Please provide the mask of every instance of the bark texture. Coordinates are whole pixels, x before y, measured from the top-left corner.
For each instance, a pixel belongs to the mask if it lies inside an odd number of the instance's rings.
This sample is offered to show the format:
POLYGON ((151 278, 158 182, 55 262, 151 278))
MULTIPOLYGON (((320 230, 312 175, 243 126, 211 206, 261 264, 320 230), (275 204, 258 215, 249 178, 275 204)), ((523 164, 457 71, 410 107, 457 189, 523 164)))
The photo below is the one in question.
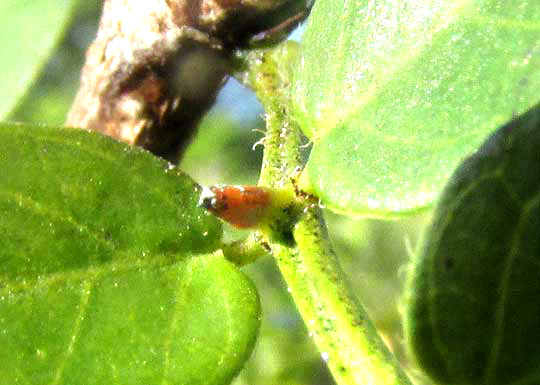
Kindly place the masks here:
POLYGON ((175 161, 193 134, 202 116, 213 103, 217 93, 227 76, 227 64, 233 49, 247 45, 250 37, 276 25, 276 19, 282 18, 287 0, 105 0, 97 37, 87 51, 85 64, 82 70, 80 88, 67 118, 66 125, 92 129, 126 142, 143 147, 164 158, 175 161))

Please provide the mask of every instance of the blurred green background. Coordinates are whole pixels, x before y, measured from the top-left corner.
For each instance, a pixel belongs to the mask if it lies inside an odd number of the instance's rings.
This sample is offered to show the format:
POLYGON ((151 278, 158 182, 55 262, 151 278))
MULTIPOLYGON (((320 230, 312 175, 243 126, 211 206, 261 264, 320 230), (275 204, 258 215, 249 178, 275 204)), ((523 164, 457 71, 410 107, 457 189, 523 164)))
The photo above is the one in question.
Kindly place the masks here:
MULTIPOLYGON (((373 220, 354 221, 344 217, 326 213, 330 233, 341 262, 358 296, 367 308, 385 340, 406 366, 411 368, 402 343, 402 332, 399 312, 400 298, 408 265, 409 256, 417 243, 419 230, 425 222, 426 215, 394 222, 373 220)), ((334 383, 324 363, 311 340, 300 318, 272 259, 264 258, 243 269, 254 280, 259 291, 263 310, 263 319, 260 336, 254 354, 234 384, 241 385, 311 384, 318 385, 334 383)), ((220 93, 216 104, 203 121, 193 142, 179 166, 201 184, 256 184, 262 157, 262 146, 252 147, 264 135, 258 131, 264 128, 263 111, 253 94, 231 79, 220 93)), ((79 73, 83 63, 85 50, 95 35, 101 9, 101 2, 80 2, 66 33, 29 91, 10 115, 9 120, 35 122, 57 125, 62 124, 77 90, 79 73)), ((226 237, 235 238, 246 236, 242 232, 227 229, 226 237)))

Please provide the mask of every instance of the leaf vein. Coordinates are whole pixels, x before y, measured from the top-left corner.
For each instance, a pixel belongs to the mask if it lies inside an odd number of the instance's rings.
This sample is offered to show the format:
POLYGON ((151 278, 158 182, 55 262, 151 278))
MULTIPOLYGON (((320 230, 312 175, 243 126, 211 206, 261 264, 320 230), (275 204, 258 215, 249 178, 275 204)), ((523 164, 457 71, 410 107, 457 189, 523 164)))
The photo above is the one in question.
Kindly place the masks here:
POLYGON ((25 196, 21 193, 12 192, 3 189, 0 194, 12 201, 21 208, 51 219, 57 222, 66 224, 78 230, 79 232, 88 234, 92 239, 106 247, 110 251, 114 251, 115 247, 114 243, 108 240, 97 231, 86 225, 77 221, 76 219, 69 215, 61 213, 41 204, 29 196, 25 196))
POLYGON ((484 377, 484 384, 488 385, 493 382, 493 376, 496 375, 495 370, 502 342, 503 331, 505 324, 505 316, 506 314, 505 307, 509 294, 511 282, 511 275, 514 264, 519 254, 519 250, 521 243, 521 237, 524 228, 527 224, 527 221, 532 210, 540 204, 540 192, 526 202, 523 207, 518 223, 513 232, 510 251, 506 259, 505 267, 502 276, 500 290, 500 298, 498 302, 495 314, 493 344, 489 356, 484 377))
POLYGON ((80 334, 82 322, 83 322, 85 317, 93 284, 92 280, 86 280, 82 286, 81 291, 81 295, 78 314, 74 321, 74 324, 70 339, 64 356, 58 367, 53 381, 50 385, 59 385, 64 373, 67 362, 74 352, 75 345, 78 341, 80 334))

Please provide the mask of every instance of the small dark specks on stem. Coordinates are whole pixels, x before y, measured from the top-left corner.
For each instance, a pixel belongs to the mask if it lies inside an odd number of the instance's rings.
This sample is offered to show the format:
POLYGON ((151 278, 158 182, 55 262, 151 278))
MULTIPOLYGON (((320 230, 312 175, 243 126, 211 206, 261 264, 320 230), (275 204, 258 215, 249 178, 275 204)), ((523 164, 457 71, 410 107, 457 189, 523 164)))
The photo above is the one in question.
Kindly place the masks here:
POLYGON ((269 243, 265 241, 261 240, 260 243, 261 247, 268 253, 272 253, 272 249, 269 243))

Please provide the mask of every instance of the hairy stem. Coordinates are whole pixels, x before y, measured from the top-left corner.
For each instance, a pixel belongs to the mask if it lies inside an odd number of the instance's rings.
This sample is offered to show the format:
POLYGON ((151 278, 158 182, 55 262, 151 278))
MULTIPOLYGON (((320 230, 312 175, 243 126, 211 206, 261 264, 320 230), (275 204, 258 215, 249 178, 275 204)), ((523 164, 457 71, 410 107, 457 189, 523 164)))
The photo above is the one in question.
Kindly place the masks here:
MULTIPOLYGON (((378 334, 364 309, 352 292, 332 248, 320 208, 306 203, 306 209, 294 226, 293 235, 295 244, 291 246, 269 241, 270 246, 299 311, 323 358, 327 363, 338 384, 410 384, 409 380, 378 334)), ((290 118, 288 103, 289 89, 286 65, 294 61, 295 46, 286 46, 259 56, 252 55, 248 60, 250 71, 243 79, 255 89, 265 108, 267 128, 263 168, 259 184, 272 187, 291 185, 291 176, 296 168, 301 166, 301 137, 299 130, 290 118)))

